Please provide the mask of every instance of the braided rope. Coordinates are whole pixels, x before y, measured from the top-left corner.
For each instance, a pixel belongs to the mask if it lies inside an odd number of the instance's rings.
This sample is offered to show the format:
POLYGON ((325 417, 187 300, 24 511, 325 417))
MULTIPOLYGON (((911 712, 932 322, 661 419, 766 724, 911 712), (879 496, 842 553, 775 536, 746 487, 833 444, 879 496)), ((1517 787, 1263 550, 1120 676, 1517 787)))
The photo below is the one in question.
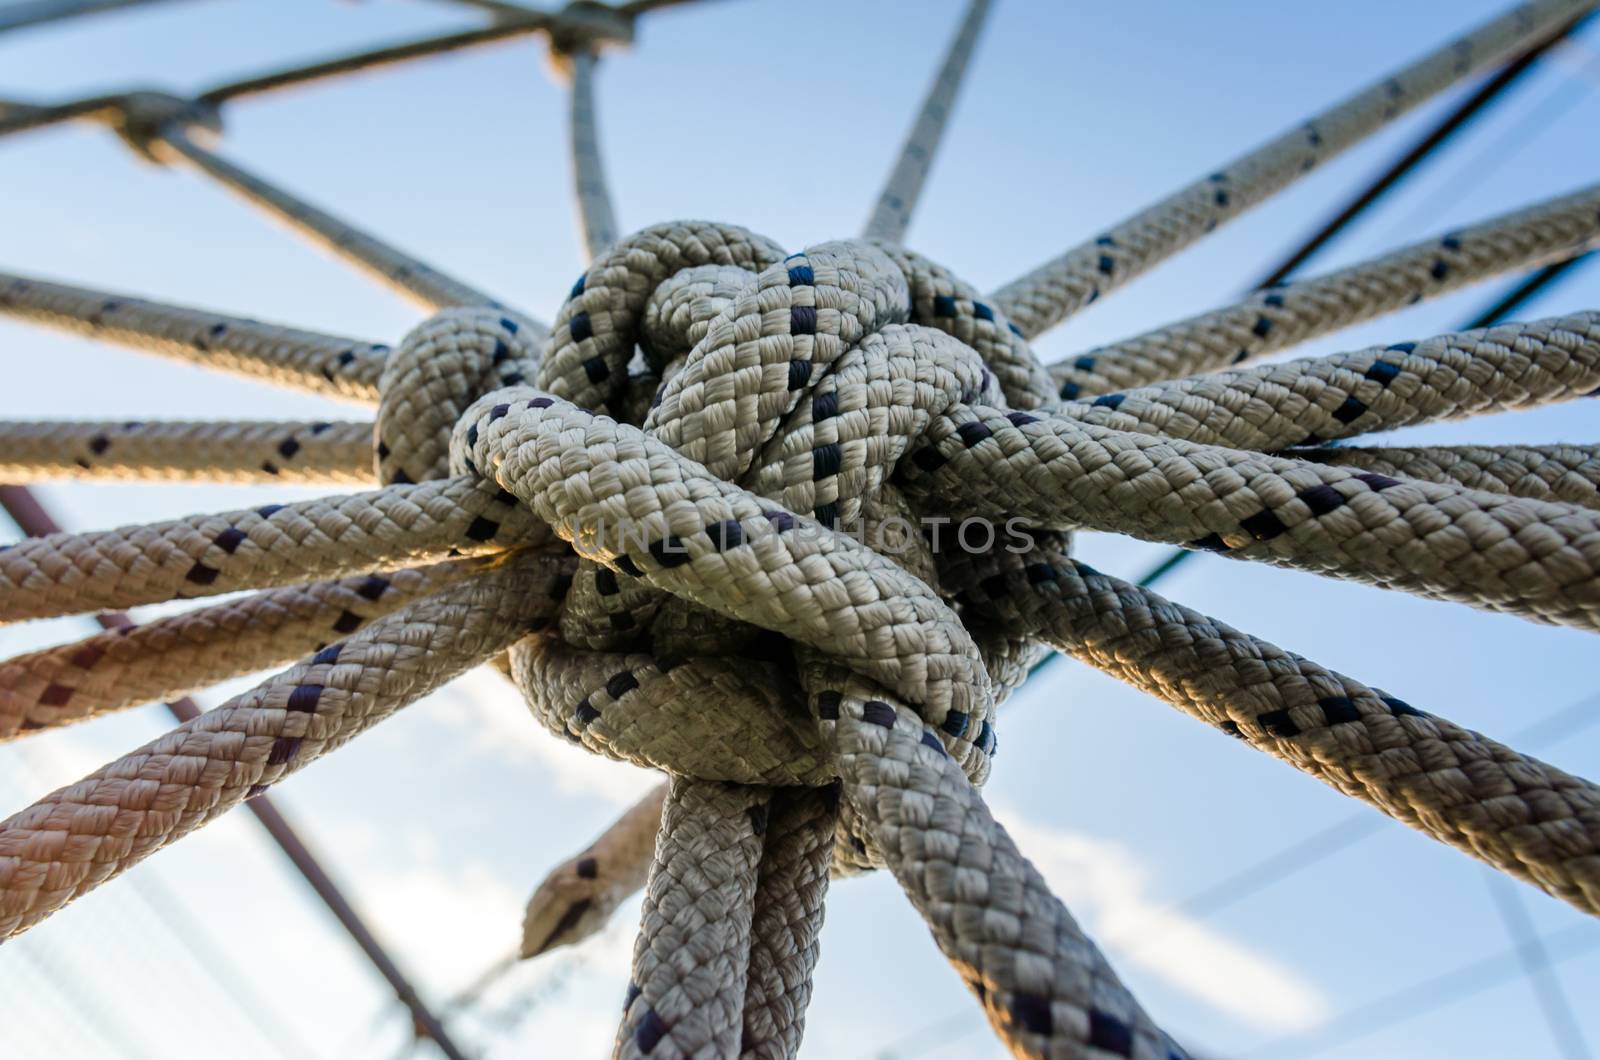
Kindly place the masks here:
POLYGON ((943 134, 977 41, 991 6, 990 0, 971 0, 966 13, 929 88, 885 185, 863 230, 863 238, 893 243, 902 242, 943 134))
POLYGON ((1572 257, 1600 242, 1600 188, 1590 188, 1407 247, 1323 276, 1280 285, 1250 295, 1241 302, 1095 350, 1051 367, 1063 399, 1086 397, 1177 378, 1246 361, 1496 275, 1572 257))
POLYGON ((480 561, 460 560, 437 565, 278 588, 26 654, 0 663, 0 739, 16 737, 155 701, 169 699, 240 676, 288 664, 364 627, 369 622, 483 570, 480 561))
POLYGON ((599 149, 593 85, 597 58, 590 50, 580 50, 564 56, 570 66, 571 76, 569 122, 570 151, 579 229, 589 258, 595 258, 618 240, 619 234, 599 149))
POLYGON ((152 122, 147 135, 153 151, 170 149, 172 153, 267 212, 314 243, 356 265, 425 309, 436 309, 451 306, 498 306, 497 302, 485 294, 275 186, 226 159, 198 145, 180 127, 168 121, 152 122))
POLYGON ((1064 411, 1083 423, 1238 449, 1276 450, 1452 418, 1525 408, 1588 396, 1600 388, 1600 312, 1587 312, 1554 319, 1501 325, 1317 358, 1309 358, 1176 380, 1064 406, 1064 411))
POLYGON ((498 490, 473 479, 450 479, 342 497, 323 498, 108 531, 31 538, 0 551, 0 622, 111 609, 359 573, 454 554, 498 552, 511 545, 537 545, 549 539, 544 525, 498 490))
POLYGON ((85 422, 0 422, 0 481, 17 484, 53 479, 114 479, 315 484, 367 484, 374 480, 369 467, 372 425, 358 422, 85 422))
POLYGON ((0 938, 28 928, 68 902, 338 746, 467 669, 487 660, 555 612, 565 580, 562 561, 525 553, 519 558, 385 617, 347 639, 73 784, 49 795, 0 824, 0 938))
POLYGON ((1589 507, 1600 507, 1600 446, 1451 446, 1406 448, 1348 448, 1304 450, 1297 454, 1300 458, 1361 469, 1366 472, 1455 484, 1471 489, 1496 491, 1535 500, 1556 501, 1589 507))
POLYGON ((1530 0, 1325 111, 1073 249, 1001 287, 993 296, 997 305, 1029 338, 1038 335, 1085 305, 1120 286, 1290 184, 1305 173, 1444 89, 1596 6, 1589 0, 1530 0))
POLYGON ((1600 788, 1254 637, 1056 553, 1001 558, 1002 571, 968 579, 970 604, 994 610, 1012 631, 1026 631, 1305 771, 1423 832, 1526 880, 1592 913, 1600 913, 1600 788))
MULTIPOLYGON (((1403 424, 1571 398, 1600 385, 1600 312, 1438 337, 1423 342, 1171 381, 1175 364, 1209 369, 1384 310, 1402 298, 1573 251, 1596 238, 1595 193, 1583 193, 1285 291, 1280 332, 1240 348, 1236 307, 1167 329, 1162 344, 1194 343, 1198 352, 1112 348, 1071 369, 1141 386, 1066 405, 1024 339, 1159 260, 1432 93, 1593 5, 1573 0, 1531 2, 988 299, 934 263, 896 246, 987 5, 971 6, 872 222, 879 240, 823 243, 793 255, 736 226, 689 221, 651 227, 598 253, 546 335, 543 328, 196 146, 183 129, 215 123, 207 103, 134 92, 109 103, 118 131, 136 150, 180 156, 436 309, 393 353, 314 335, 13 278, 2 296, 11 312, 378 404, 368 463, 359 423, 323 430, 322 473, 380 480, 380 491, 112 531, 53 535, 0 550, 0 621, 277 586, 130 633, 30 654, 0 668, 0 735, 59 724, 314 650, 296 667, 0 824, 0 934, 14 933, 472 665, 502 657, 540 723, 595 752, 668 771, 670 783, 544 884, 529 904, 522 951, 535 954, 588 935, 643 878, 648 889, 618 1054, 793 1056, 798 1048, 829 876, 881 866, 892 871, 1011 1049, 1021 1055, 1183 1056, 1138 1005, 977 795, 996 753, 995 710, 1047 648, 1072 652, 1417 827, 1591 912, 1600 912, 1600 799, 1591 785, 1157 596, 1073 563, 1064 531, 1083 526, 1180 543, 1592 629, 1600 628, 1600 518, 1592 449, 1275 451, 1403 424), (989 519, 988 543, 955 548, 917 525, 989 519), (482 555, 429 568, 318 582, 455 555, 482 555), (1031 539, 1020 554, 995 542, 999 522, 1031 539)), ((205 425, 130 426, 95 452, 97 424, 52 428, 131 475, 196 470, 168 441, 205 425)), ((575 180, 601 189, 590 90, 594 37, 551 31, 554 50, 572 58, 575 180)), ((65 468, 74 451, 11 427, 24 474, 65 468)), ((208 472, 244 473, 261 453, 250 424, 219 445, 208 472)), ((598 249, 604 217, 585 206, 586 239, 598 249)))
POLYGON ((166 304, 0 272, 0 311, 18 318, 228 372, 339 399, 377 404, 378 381, 389 347, 368 342, 253 321, 210 311, 166 304))

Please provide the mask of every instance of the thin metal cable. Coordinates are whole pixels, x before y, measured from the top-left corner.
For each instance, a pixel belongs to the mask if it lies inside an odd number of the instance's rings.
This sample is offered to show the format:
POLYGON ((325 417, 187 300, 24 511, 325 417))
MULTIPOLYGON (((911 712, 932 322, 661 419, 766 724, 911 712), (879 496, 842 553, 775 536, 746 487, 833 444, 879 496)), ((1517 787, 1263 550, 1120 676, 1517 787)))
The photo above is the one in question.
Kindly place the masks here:
POLYGON ((1591 1054, 1544 944, 1539 938, 1522 900, 1511 883, 1493 873, 1484 873, 1485 883, 1518 953, 1518 960, 1533 992, 1557 1052, 1566 1060, 1589 1060, 1591 1054))
MULTIPOLYGON (((1518 947, 1509 947, 1339 1013, 1314 1030, 1271 1040, 1238 1055, 1242 1057, 1281 1060, 1315 1056, 1506 983, 1522 975, 1518 947)), ((1600 933, 1588 922, 1541 936, 1539 942, 1553 966, 1600 949, 1600 933)))

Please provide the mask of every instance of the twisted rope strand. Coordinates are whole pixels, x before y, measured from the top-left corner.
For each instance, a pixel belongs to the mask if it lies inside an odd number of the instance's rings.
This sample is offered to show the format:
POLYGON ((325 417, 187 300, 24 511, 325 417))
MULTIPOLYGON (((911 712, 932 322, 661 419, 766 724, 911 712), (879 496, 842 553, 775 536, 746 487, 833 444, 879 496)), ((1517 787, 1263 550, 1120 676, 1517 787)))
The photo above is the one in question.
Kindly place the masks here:
POLYGON ((356 422, 89 422, 33 421, 0 423, 0 481, 17 484, 56 479, 85 479, 370 485, 374 480, 370 456, 372 424, 356 422))
POLYGON ((1593 0, 1536 0, 1516 7, 1252 151, 1097 236, 998 289, 993 296, 997 306, 1029 337, 1037 336, 1098 297, 1118 287, 1298 179, 1301 175, 1396 119, 1405 112, 1475 72, 1505 58, 1597 5, 1593 0))
POLYGON ((564 562, 525 553, 490 572, 412 604, 279 675, 0 822, 0 939, 25 930, 77 897, 331 750, 466 670, 489 659, 554 614, 565 586, 564 562))
POLYGON ((1235 305, 1205 313, 1051 366, 1062 399, 1070 400, 1171 380, 1253 359, 1497 275, 1570 257, 1600 243, 1600 187, 1590 188, 1409 246, 1328 274, 1257 291, 1235 305))
POLYGON ((0 661, 0 739, 9 739, 156 701, 171 699, 236 677, 284 665, 360 629, 373 620, 484 570, 484 560, 459 560, 434 565, 269 590, 0 661))
POLYGON ((128 296, 55 283, 30 277, 0 273, 0 311, 18 318, 249 377, 344 400, 377 404, 378 380, 389 349, 386 345, 257 322, 206 310, 162 304, 128 296))

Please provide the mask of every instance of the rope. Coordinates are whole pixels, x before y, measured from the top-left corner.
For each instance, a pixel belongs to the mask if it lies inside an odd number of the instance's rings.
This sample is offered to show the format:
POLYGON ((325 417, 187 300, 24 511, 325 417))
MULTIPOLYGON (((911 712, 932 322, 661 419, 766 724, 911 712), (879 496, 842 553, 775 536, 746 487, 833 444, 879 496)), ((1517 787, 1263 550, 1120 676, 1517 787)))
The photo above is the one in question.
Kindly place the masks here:
POLYGON ((569 119, 570 153, 579 228, 589 258, 593 259, 618 240, 619 235, 599 149, 593 90, 596 57, 590 50, 580 50, 561 56, 570 67, 570 104, 569 119))
POLYGON ((136 298, 0 272, 0 311, 19 318, 185 361, 342 400, 377 404, 379 376, 389 347, 368 342, 257 322, 210 311, 162 304, 136 298))
POLYGON ((1085 354, 1052 367, 1062 399, 1070 400, 1183 377, 1254 359, 1487 278, 1573 256, 1600 242, 1600 190, 1598 186, 1539 204, 1312 279, 1283 284, 1255 292, 1238 303, 1085 354))
POLYGON ((632 807, 594 843, 552 870, 527 902, 519 954, 525 960, 586 938, 602 929, 617 907, 646 883, 669 786, 663 783, 632 807))
POLYGON ((990 8, 990 0, 971 0, 965 16, 925 97, 912 127, 863 231, 863 237, 895 244, 903 241, 927 175, 942 139, 946 124, 990 8))
POLYGON ((81 422, 0 422, 0 479, 13 485, 52 479, 89 479, 316 484, 370 484, 371 424, 344 422, 81 422))
POLYGON ((273 185, 199 145, 173 124, 157 124, 150 130, 152 151, 169 148, 179 157, 315 243, 357 265, 425 309, 459 306, 499 306, 488 296, 273 185))
POLYGON ((1594 577, 1600 572, 1600 519, 1593 510, 1529 501, 1438 484, 1389 479, 1334 467, 1119 432, 1060 417, 1031 418, 1019 427, 1002 410, 972 406, 960 420, 937 421, 927 437, 932 444, 911 457, 906 485, 914 497, 938 494, 977 516, 1101 530, 1341 577, 1593 631, 1600 623, 1600 597, 1594 577))
POLYGON ((973 605, 1000 609, 1009 628, 1033 631, 1054 646, 1134 685, 1418 829, 1561 897, 1590 913, 1600 913, 1600 788, 1251 636, 1057 554, 1037 553, 1014 561, 1003 575, 969 580, 973 605))
POLYGON ((563 580, 559 561, 525 553, 521 558, 403 609, 83 779, 48 796, 0 824, 0 937, 25 929, 63 905, 310 762, 506 647, 531 625, 554 614, 563 580))
POLYGON ((285 665, 358 630, 373 620, 484 570, 480 562, 461 560, 437 565, 278 588, 165 617, 19 656, 0 664, 0 739, 13 738, 152 702, 167 700, 234 678, 285 665))
POLYGON ((1079 246, 998 289, 993 296, 997 306, 1029 337, 1036 336, 1102 295, 1106 294, 1287 186, 1312 169, 1437 93, 1550 33, 1596 5, 1588 0, 1536 0, 1519 6, 1314 117, 1079 246))
POLYGON ((1447 447, 1314 449, 1299 452, 1300 458, 1399 477, 1458 485, 1468 489, 1502 492, 1514 496, 1593 507, 1600 506, 1600 449, 1595 446, 1451 446, 1447 447))
POLYGON ((1587 312, 1554 319, 1496 326, 1324 357, 1303 359, 1176 380, 1063 407, 1080 422, 1238 449, 1276 450, 1441 420, 1525 408, 1584 397, 1600 388, 1600 312, 1587 312))
MULTIPOLYGON (((794 254, 740 227, 706 222, 665 223, 613 243, 595 256, 549 331, 200 148, 180 129, 215 123, 207 106, 158 94, 128 94, 115 102, 117 129, 136 150, 168 149, 439 311, 390 351, 20 279, 6 284, 7 308, 71 327, 378 405, 369 463, 350 424, 325 473, 376 476, 382 488, 349 495, 111 531, 40 537, 0 551, 0 621, 258 589, 267 591, 0 666, 0 735, 89 716, 295 655, 315 653, 284 673, 0 823, 0 936, 20 930, 470 667, 504 655, 533 715, 552 732, 597 753, 668 772, 667 793, 645 800, 547 881, 528 904, 526 955, 583 938, 643 879, 647 888, 617 1051, 621 1055, 793 1055, 798 1048, 829 876, 886 867, 1017 1055, 1180 1056, 989 813, 978 793, 998 750, 995 710, 1047 649, 1065 650, 1590 913, 1600 912, 1600 796, 1591 784, 1155 595, 1073 563, 1065 533, 1079 527, 1117 532, 1600 629, 1600 509, 1589 449, 1440 451, 1294 449, 1392 426, 1566 399, 1600 387, 1600 312, 1173 381, 1172 364, 1222 365, 1106 355, 1141 386, 1065 404, 1025 339, 1295 178, 1403 110, 1590 7, 1576 0, 1537 0, 1432 56, 988 299, 944 268, 898 246, 921 169, 896 169, 890 187, 905 209, 874 240, 824 242, 794 254), (1401 462, 1415 478, 1365 469, 1361 460, 1401 462)), ((1577 196, 1486 225, 1429 250, 1461 281, 1595 239, 1595 201, 1577 196)), ((1288 290, 1283 344, 1408 298, 1420 285, 1411 251, 1288 290), (1349 293, 1384 278, 1408 295, 1349 293)), ((603 188, 593 147, 592 40, 551 36, 573 60, 573 148, 579 186, 603 188)), ((986 5, 971 8, 901 159, 931 153, 986 5)), ((162 440, 203 426, 126 427, 93 455, 131 473, 169 473, 182 461, 162 440)), ((262 456, 247 427, 207 456, 223 475, 262 456)), ((66 464, 69 449, 17 460, 23 469, 66 464)), ((586 240, 603 243, 599 215, 586 212, 586 240)), ((61 425, 75 443, 104 425, 61 425)))
POLYGON ((508 503, 501 491, 462 477, 341 497, 323 498, 108 531, 31 538, 0 551, 0 622, 134 606, 366 572, 455 553, 484 553, 546 541, 548 532, 524 509, 508 503))

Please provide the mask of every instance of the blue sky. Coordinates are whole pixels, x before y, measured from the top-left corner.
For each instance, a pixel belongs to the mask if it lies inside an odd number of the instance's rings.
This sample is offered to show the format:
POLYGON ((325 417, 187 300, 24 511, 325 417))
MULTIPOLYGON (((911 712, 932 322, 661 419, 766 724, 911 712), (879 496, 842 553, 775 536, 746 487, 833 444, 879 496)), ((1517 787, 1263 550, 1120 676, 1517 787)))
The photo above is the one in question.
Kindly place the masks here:
MULTIPOLYGON (((1396 824, 1205 917, 1174 907, 1234 872, 1342 820, 1377 814, 1085 666, 1058 660, 1007 708, 989 800, 1159 1020, 1202 1055, 1272 1057, 1556 1055, 1527 980, 1513 973, 1475 995, 1313 1054, 1349 1029, 1342 1014, 1511 945, 1484 868, 1396 824)), ((998 0, 908 242, 989 289, 1499 10, 1498 0, 1092 4, 1074 0, 998 0)), ((719 0, 648 17, 633 49, 601 64, 600 132, 622 228, 689 216, 741 222, 792 248, 857 232, 963 7, 961 0, 719 0)), ((398 1055, 408 1032, 402 1011, 248 818, 236 814, 190 837, 0 951, 0 1025, 21 1056, 398 1055), (225 959, 194 955, 162 924, 183 907, 225 959), (237 998, 298 1041, 260 1036, 237 998)), ((495 677, 477 674, 409 709, 274 792, 430 997, 445 998, 513 945, 526 892, 653 782, 547 737, 495 677)), ((567 187, 564 95, 544 71, 541 43, 526 40, 236 104, 221 150, 288 188, 547 320, 582 265, 567 187)), ((102 128, 72 126, 0 140, 0 268, 389 341, 420 314, 361 275, 302 244, 197 175, 141 164, 102 128)), ((1575 632, 1202 555, 1162 586, 1173 597, 1498 738, 1596 694, 1593 642, 1575 632)), ((471 12, 428 0, 194 0, 0 37, 0 97, 49 100, 142 83, 187 90, 284 61, 470 23, 471 12)), ((1461 223, 1583 186, 1600 175, 1600 31, 1591 28, 1311 265, 1318 272, 1461 223)), ((891 879, 844 882, 832 892, 805 1055, 826 1058, 999 1056, 978 1012, 891 879)), ((365 412, 1 320, 5 417, 364 417, 365 412)), ((1051 361, 1229 300, 1448 103, 1448 99, 1423 110, 1038 343, 1051 361)), ((637 909, 628 906, 600 939, 519 970, 459 1025, 460 1037, 490 1055, 593 1055, 610 1047, 637 909)), ((170 726, 154 707, 0 749, 0 792, 11 810, 170 726)), ((87 529, 240 506, 265 495, 253 488, 76 486, 40 490, 65 526, 87 529)), ((1600 927, 1528 887, 1510 884, 1540 932, 1574 932, 1560 981, 1591 1044, 1599 1039, 1600 927)), ((1594 441, 1592 403, 1403 432, 1408 441, 1594 441)), ((1328 352, 1452 330, 1505 287, 1490 283, 1293 351, 1328 352)), ((1523 310, 1532 318, 1600 305, 1600 268, 1587 269, 1523 310)), ((1162 550, 1117 538, 1087 537, 1081 554, 1105 570, 1140 573, 1162 550)), ((1600 775, 1600 725, 1535 750, 1570 772, 1600 775)), ((84 635, 84 621, 0 628, 4 655, 84 635)))

